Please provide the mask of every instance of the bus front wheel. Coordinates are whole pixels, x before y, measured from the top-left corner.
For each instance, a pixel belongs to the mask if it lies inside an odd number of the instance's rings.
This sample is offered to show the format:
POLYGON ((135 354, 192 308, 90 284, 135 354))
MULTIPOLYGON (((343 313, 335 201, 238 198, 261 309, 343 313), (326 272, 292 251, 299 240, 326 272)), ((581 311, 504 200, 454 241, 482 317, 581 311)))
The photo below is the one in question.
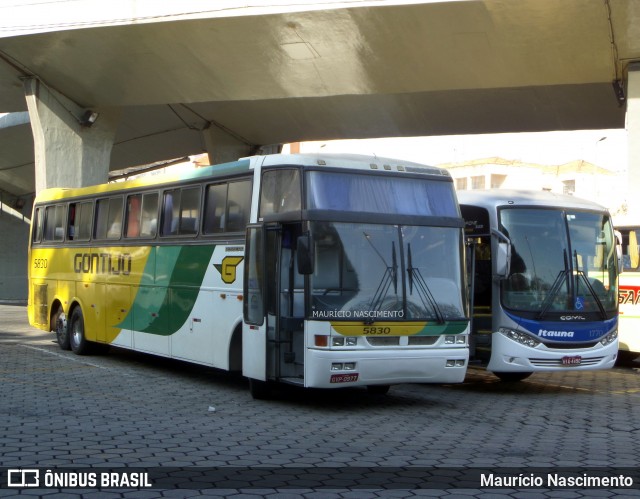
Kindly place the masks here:
POLYGON ((367 385, 367 392, 373 395, 385 395, 389 392, 390 386, 391 385, 367 385))
POLYGON ((266 381, 257 380, 249 377, 249 388, 252 398, 258 400, 266 400, 271 398, 272 392, 272 385, 270 382, 266 381))
POLYGON ((84 321, 82 312, 79 306, 73 310, 67 330, 68 332, 70 347, 73 352, 78 355, 84 355, 88 353, 89 347, 89 342, 86 340, 84 330, 84 321))
POLYGON ((493 372, 501 381, 506 382, 518 382, 523 380, 529 377, 533 373, 529 372, 493 372))

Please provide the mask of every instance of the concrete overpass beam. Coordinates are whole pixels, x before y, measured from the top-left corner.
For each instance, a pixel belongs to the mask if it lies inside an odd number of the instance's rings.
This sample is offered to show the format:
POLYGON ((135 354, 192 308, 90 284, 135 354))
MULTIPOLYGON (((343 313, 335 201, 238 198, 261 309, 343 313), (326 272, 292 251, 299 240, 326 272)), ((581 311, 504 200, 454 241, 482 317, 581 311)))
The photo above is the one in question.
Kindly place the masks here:
POLYGON ((60 93, 48 87, 36 78, 29 78, 24 81, 25 93, 34 140, 36 192, 49 187, 79 187, 107 182, 111 154, 119 113, 117 109, 90 110, 83 108, 60 93))
POLYGON ((212 125, 202 131, 205 147, 209 156, 209 160, 211 164, 218 164, 228 162, 235 161, 242 157, 248 156, 252 154, 253 146, 220 126, 212 125))
POLYGON ((640 191, 640 63, 634 63, 629 65, 628 71, 627 94, 626 126, 628 135, 628 171, 627 200, 628 212, 627 214, 629 223, 636 223, 640 222, 640 200, 638 194, 640 191))
POLYGON ((259 145, 251 144, 246 140, 221 126, 214 124, 210 124, 207 128, 202 131, 203 138, 209 158, 210 164, 217 164, 235 161, 242 157, 257 154, 262 155, 277 154, 282 151, 282 144, 259 145))

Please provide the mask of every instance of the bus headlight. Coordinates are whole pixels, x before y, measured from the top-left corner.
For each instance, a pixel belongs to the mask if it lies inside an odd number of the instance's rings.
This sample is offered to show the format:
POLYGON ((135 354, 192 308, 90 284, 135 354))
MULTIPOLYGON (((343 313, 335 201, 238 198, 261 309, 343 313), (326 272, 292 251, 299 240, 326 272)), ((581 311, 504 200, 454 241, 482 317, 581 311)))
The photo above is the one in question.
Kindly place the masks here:
POLYGON ((606 346, 610 344, 617 339, 618 336, 617 329, 610 333, 600 340, 600 343, 604 346, 606 346))
POLYGON ((532 336, 526 333, 522 332, 515 331, 507 328, 500 328, 499 332, 512 340, 517 342, 521 344, 532 348, 538 346, 541 342, 532 336))
POLYGON ((448 345, 456 344, 457 345, 466 345, 467 340, 466 339, 466 335, 460 335, 446 335, 445 338, 444 343, 448 345))
POLYGON ((347 346, 356 346, 357 344, 357 337, 348 337, 334 336, 336 337, 332 337, 332 346, 336 347, 347 346))
POLYGON ((445 367, 464 367, 466 363, 464 359, 447 359, 445 363, 445 367))

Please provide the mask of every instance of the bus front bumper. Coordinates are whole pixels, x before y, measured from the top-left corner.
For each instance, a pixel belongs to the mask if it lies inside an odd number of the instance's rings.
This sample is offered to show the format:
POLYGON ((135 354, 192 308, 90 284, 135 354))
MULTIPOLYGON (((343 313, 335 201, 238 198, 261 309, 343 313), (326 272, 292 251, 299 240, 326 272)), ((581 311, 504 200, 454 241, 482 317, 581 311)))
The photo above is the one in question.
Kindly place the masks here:
POLYGON ((463 381, 466 373, 469 355, 468 348, 413 349, 405 352, 399 349, 353 350, 329 350, 307 349, 305 363, 305 386, 319 388, 337 388, 351 386, 386 385, 405 383, 459 383, 463 381))
POLYGON ((599 343, 595 347, 587 348, 563 349, 551 349, 541 344, 534 348, 528 347, 508 338, 501 333, 495 331, 492 335, 492 349, 491 358, 487 367, 487 371, 498 372, 529 372, 571 370, 590 370, 605 369, 613 367, 617 358, 618 346, 618 340, 605 346, 599 343))

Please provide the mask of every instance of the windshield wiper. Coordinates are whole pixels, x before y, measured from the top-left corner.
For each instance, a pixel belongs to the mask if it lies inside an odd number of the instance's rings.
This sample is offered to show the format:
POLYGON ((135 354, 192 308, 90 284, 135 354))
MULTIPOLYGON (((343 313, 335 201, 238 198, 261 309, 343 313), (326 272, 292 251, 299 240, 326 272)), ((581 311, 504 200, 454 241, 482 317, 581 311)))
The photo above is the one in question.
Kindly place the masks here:
POLYGON ((378 311, 382 305, 387 295, 392 284, 393 284, 394 292, 397 296, 397 282, 398 268, 395 244, 395 241, 392 241, 392 250, 391 254, 392 258, 392 262, 391 266, 389 265, 370 239, 370 235, 365 232, 362 232, 365 238, 385 265, 386 269, 374 294, 370 307, 371 311, 378 311))
POLYGON ((539 314, 538 315, 537 320, 542 320, 545 316, 563 283, 567 278, 569 274, 569 267, 566 249, 563 250, 564 270, 560 271, 558 275, 552 285, 543 303, 539 314))
POLYGON ((409 285, 409 294, 413 294, 413 286, 415 282, 418 293, 423 304, 423 306, 432 308, 436 316, 437 322, 442 325, 445 322, 444 317, 436 301, 419 269, 412 266, 412 259, 411 246, 409 242, 407 245, 407 269, 409 285))
MULTIPOLYGON (((581 277, 585 284, 587 289, 591 295, 594 299, 599 310, 603 320, 606 319, 606 312, 602 303, 599 297, 596 292, 593 288, 586 275, 579 267, 577 251, 574 251, 575 266, 576 272, 577 277, 578 277, 577 281, 578 283, 581 277)), ((577 295, 577 288, 576 290, 576 297, 577 295)))

